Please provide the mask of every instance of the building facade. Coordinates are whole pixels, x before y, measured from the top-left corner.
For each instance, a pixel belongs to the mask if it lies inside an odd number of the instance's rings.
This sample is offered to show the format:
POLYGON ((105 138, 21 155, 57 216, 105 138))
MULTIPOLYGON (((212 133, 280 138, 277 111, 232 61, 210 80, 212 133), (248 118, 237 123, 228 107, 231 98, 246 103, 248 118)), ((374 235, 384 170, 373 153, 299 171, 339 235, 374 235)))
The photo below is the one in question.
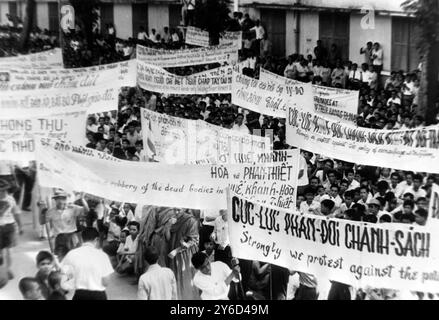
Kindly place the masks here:
MULTIPOLYGON (((416 47, 416 29, 412 18, 407 15, 401 7, 404 0, 235 0, 235 7, 239 5, 239 10, 248 13, 252 19, 260 19, 273 43, 274 54, 282 56, 294 53, 312 54, 317 40, 321 39, 327 48, 334 42, 340 48, 343 58, 359 63, 363 63, 364 59, 359 50, 367 41, 380 42, 384 51, 384 74, 392 70, 412 70, 417 67, 419 59, 416 47)), ((136 36, 140 26, 144 26, 148 31, 154 28, 160 33, 166 25, 171 28, 180 25, 181 17, 181 0, 102 0, 100 11, 101 25, 113 22, 118 37, 125 38, 136 36)), ((58 27, 58 0, 37 0, 36 23, 40 28, 56 31, 58 27)), ((0 0, 0 24, 6 24, 6 13, 24 16, 25 5, 22 0, 14 1, 0 0)))
POLYGON ((405 0, 265 0, 240 0, 240 11, 248 12, 251 18, 260 20, 265 27, 272 42, 276 55, 287 55, 297 52, 303 54, 312 54, 317 40, 321 39, 325 47, 329 48, 333 42, 340 48, 343 59, 359 63, 364 63, 364 57, 360 53, 360 49, 369 41, 381 43, 384 53, 384 75, 392 70, 413 70, 417 68, 420 59, 416 46, 417 38, 414 20, 400 6, 405 0))

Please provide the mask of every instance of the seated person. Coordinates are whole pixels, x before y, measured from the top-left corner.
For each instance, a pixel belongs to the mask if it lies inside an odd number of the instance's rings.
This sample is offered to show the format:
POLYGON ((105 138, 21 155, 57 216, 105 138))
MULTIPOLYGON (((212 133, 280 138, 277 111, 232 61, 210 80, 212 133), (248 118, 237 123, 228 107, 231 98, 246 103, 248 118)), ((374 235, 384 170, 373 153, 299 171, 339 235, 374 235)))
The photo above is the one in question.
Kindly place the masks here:
POLYGON ((128 225, 129 232, 130 234, 127 238, 124 246, 123 251, 120 255, 120 260, 115 270, 121 274, 133 274, 134 272, 135 255, 137 251, 138 243, 138 234, 140 230, 140 224, 135 221, 131 221, 128 225))

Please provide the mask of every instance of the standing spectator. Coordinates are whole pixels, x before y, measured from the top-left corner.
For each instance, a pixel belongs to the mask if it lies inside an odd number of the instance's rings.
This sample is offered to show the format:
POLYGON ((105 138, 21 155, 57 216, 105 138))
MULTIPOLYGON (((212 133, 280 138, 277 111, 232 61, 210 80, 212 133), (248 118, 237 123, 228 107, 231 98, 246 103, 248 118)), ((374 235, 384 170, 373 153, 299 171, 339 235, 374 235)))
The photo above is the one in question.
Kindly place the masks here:
POLYGON ((327 60, 328 56, 328 52, 326 48, 324 46, 323 48, 322 40, 317 40, 317 45, 314 49, 314 53, 316 60, 320 61, 322 63, 327 60))
POLYGON ((109 277, 114 271, 107 255, 97 248, 99 235, 98 231, 93 228, 87 227, 82 233, 83 246, 72 250, 67 254, 62 263, 62 269, 69 277, 74 279, 75 294, 72 300, 107 300, 106 289, 109 282, 109 277))
POLYGON ((268 35, 265 33, 264 32, 263 38, 260 42, 260 56, 263 58, 269 56, 271 56, 272 50, 272 44, 270 40, 268 39, 268 35))
POLYGON ((374 42, 374 47, 372 51, 372 55, 371 60, 372 58, 372 63, 377 74, 378 74, 379 77, 383 69, 383 50, 378 42, 374 42))
POLYGON ((295 295, 293 300, 317 300, 318 298, 317 287, 317 281, 316 277, 310 274, 307 274, 302 272, 292 271, 291 275, 295 275, 293 274, 297 273, 299 274, 299 288, 296 289, 295 295))
POLYGON ((63 191, 57 191, 52 198, 55 200, 55 207, 48 210, 44 215, 44 223, 50 223, 54 233, 55 239, 55 246, 54 251, 61 261, 67 253, 72 249, 76 247, 80 244, 80 240, 77 234, 77 221, 78 217, 83 216, 90 211, 87 202, 84 198, 84 194, 81 194, 80 200, 83 205, 83 207, 73 204, 67 204, 67 200, 68 194, 63 191))
POLYGON ((159 266, 158 262, 159 254, 156 248, 151 246, 144 249, 144 257, 147 267, 146 272, 140 277, 138 285, 138 300, 177 300, 177 289, 175 276, 171 269, 159 266))
POLYGON ((230 267, 231 265, 231 258, 232 260, 230 245, 227 217, 227 210, 220 210, 220 216, 215 219, 214 225, 214 229, 212 233, 212 240, 216 243, 215 256, 215 261, 220 261, 226 264, 230 267))
POLYGON ((16 232, 18 224, 18 229, 22 234, 21 219, 21 210, 17 205, 14 198, 7 193, 11 186, 6 180, 0 178, 0 265, 2 265, 5 261, 9 280, 15 277, 10 269, 12 264, 10 249, 14 246, 16 232))
POLYGON ((373 47, 372 49, 373 44, 370 40, 368 43, 367 41, 366 47, 364 47, 360 48, 360 54, 364 54, 365 58, 364 59, 364 63, 368 64, 366 65, 371 65, 372 63, 372 53, 373 47))
POLYGON ((243 32, 247 32, 253 28, 255 24, 254 23, 250 18, 248 13, 246 13, 245 15, 244 13, 244 18, 242 22, 241 23, 243 32))
POLYGON ((340 60, 341 60, 341 54, 339 49, 335 43, 334 42, 331 46, 331 47, 328 54, 328 59, 329 67, 332 68, 336 67, 336 62, 340 60))
POLYGON ((264 27, 261 25, 260 20, 256 20, 255 26, 249 30, 255 31, 256 35, 256 41, 255 45, 257 49, 256 55, 259 56, 260 44, 261 40, 265 39, 264 38, 265 32, 266 34, 264 27))

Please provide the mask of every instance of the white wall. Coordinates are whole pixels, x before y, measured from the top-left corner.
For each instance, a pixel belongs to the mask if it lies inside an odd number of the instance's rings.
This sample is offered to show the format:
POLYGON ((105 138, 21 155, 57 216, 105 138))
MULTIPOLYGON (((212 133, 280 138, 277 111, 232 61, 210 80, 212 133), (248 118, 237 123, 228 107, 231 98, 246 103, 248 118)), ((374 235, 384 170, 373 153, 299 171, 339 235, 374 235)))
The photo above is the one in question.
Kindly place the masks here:
POLYGON ((288 56, 298 51, 298 48, 296 48, 296 16, 294 11, 292 10, 287 10, 286 13, 286 35, 285 44, 286 56, 288 56))
POLYGON ((157 33, 163 34, 163 29, 165 26, 169 26, 169 7, 166 3, 165 5, 159 4, 148 4, 148 34, 152 28, 156 29, 157 33))
POLYGON ((362 15, 357 15, 351 14, 350 23, 350 37, 349 46, 350 60, 359 64, 364 63, 364 55, 360 55, 360 47, 365 46, 368 41, 377 42, 381 44, 384 54, 383 69, 386 71, 390 71, 391 67, 391 54, 392 28, 391 17, 387 16, 375 16, 375 29, 363 29, 361 26, 362 15))
POLYGON ((45 29, 49 29, 49 7, 47 2, 37 2, 36 5, 37 25, 40 29, 44 30, 45 29))
POLYGON ((319 14, 316 12, 301 12, 300 29, 300 48, 299 53, 305 55, 310 54, 314 55, 313 52, 315 45, 316 47, 316 42, 319 38, 319 14))
POLYGON ((9 11, 9 7, 7 2, 0 2, 0 24, 5 25, 9 22, 8 21, 6 17, 6 15, 9 11))
MULTIPOLYGON (((258 8, 246 8, 245 7, 244 12, 249 14, 249 16, 252 20, 256 20, 260 19, 261 14, 260 13, 260 9, 258 8)), ((241 10, 242 12, 242 9, 241 10)))
POLYGON ((123 39, 127 39, 133 36, 132 17, 132 8, 131 4, 117 4, 115 3, 113 7, 114 13, 114 23, 116 30, 116 36, 123 39))

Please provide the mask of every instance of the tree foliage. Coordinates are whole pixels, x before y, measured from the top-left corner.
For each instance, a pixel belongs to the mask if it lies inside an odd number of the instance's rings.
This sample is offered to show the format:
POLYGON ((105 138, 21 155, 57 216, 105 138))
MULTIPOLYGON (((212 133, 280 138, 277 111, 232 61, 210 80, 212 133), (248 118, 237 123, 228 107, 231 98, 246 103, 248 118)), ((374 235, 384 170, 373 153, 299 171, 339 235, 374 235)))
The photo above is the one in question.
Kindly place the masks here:
POLYGON ((207 30, 209 33, 211 45, 217 45, 219 42, 220 35, 226 30, 229 25, 230 18, 229 14, 230 12, 229 5, 231 4, 231 0, 198 0, 195 9, 195 26, 204 30, 207 30))
POLYGON ((407 12, 414 16, 416 21, 416 25, 420 27, 419 38, 418 46, 421 52, 421 53, 428 49, 434 42, 438 41, 439 23, 439 9, 438 0, 407 0, 402 3, 403 9, 407 12))

